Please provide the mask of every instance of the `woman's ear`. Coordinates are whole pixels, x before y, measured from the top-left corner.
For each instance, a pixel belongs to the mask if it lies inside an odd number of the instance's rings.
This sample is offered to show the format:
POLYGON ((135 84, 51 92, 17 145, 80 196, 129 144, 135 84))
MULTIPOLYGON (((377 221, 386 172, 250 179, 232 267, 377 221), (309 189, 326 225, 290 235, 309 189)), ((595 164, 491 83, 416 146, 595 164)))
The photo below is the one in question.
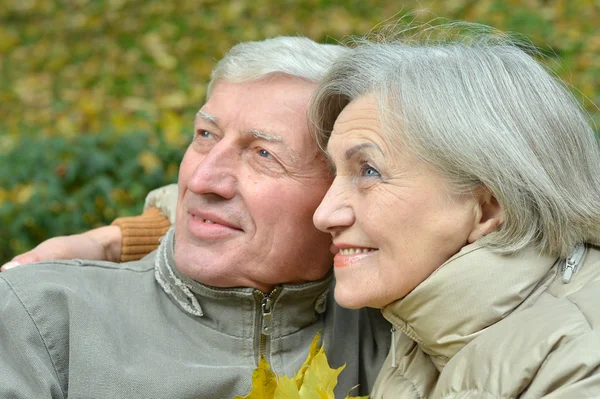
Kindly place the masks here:
POLYGON ((504 221, 504 216, 500 204, 496 198, 487 187, 482 187, 474 193, 475 197, 478 202, 473 229, 468 237, 468 242, 473 243, 478 239, 496 230, 504 221))

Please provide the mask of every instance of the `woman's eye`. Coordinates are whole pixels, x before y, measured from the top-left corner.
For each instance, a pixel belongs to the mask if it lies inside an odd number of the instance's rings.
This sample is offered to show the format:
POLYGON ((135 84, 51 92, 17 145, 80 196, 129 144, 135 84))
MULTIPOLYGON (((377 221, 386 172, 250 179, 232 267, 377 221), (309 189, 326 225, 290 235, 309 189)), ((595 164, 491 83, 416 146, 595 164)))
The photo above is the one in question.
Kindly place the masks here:
POLYGON ((272 155, 267 151, 263 149, 259 149, 258 152, 259 156, 266 158, 272 158, 272 155))
POLYGON ((361 168, 361 175, 367 177, 378 177, 382 176, 380 174, 377 170, 370 166, 365 164, 361 168))

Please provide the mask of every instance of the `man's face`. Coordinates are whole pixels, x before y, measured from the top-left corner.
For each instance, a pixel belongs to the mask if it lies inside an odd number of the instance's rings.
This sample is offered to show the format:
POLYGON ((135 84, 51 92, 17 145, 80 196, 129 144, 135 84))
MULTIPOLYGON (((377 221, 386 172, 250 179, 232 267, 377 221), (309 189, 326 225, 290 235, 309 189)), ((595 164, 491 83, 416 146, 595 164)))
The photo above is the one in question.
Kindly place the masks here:
POLYGON ((180 271, 197 281, 217 287, 247 286, 269 291, 274 285, 319 280, 331 267, 330 236, 316 229, 312 222, 312 216, 331 183, 328 164, 309 134, 306 109, 315 84, 285 76, 273 76, 252 82, 232 83, 222 80, 217 82, 209 99, 197 115, 193 140, 186 152, 180 167, 175 246, 175 260, 180 271))

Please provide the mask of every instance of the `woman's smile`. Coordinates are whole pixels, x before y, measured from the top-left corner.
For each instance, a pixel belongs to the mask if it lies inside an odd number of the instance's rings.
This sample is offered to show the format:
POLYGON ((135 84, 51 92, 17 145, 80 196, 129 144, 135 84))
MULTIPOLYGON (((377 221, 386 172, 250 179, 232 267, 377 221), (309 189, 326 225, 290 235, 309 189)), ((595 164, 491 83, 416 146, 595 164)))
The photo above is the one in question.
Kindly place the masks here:
POLYGON ((338 252, 335 254, 334 261, 334 267, 338 268, 341 267, 345 267, 355 263, 361 261, 366 258, 370 257, 374 255, 379 251, 375 248, 353 247, 346 247, 344 248, 339 248, 338 252))

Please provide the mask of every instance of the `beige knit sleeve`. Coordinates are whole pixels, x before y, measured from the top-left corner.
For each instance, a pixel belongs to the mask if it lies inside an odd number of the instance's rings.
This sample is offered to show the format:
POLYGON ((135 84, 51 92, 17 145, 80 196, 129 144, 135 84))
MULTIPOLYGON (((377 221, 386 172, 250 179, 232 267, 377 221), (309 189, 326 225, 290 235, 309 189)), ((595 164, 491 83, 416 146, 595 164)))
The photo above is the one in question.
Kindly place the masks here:
POLYGON ((171 224, 168 218, 162 215, 161 211, 155 207, 149 207, 139 216, 117 218, 112 224, 117 226, 121 229, 122 239, 120 262, 125 262, 140 259, 158 247, 160 238, 164 236, 169 229, 171 224))

